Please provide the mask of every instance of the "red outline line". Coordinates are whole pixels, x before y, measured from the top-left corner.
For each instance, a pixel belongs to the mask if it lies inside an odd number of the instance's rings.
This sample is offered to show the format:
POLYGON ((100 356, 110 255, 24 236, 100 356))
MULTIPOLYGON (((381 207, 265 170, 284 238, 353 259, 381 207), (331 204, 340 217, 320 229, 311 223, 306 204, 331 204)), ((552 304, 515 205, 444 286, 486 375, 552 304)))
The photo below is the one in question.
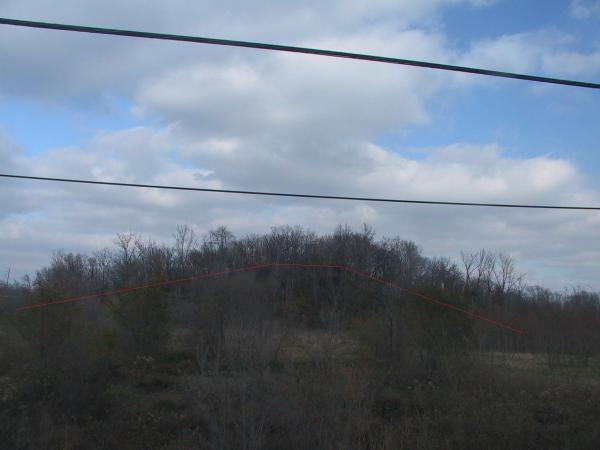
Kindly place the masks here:
POLYGON ((189 277, 150 283, 120 289, 113 291, 100 293, 90 294, 37 304, 27 306, 19 308, 15 311, 20 312, 61 304, 71 303, 94 298, 103 297, 131 292, 144 289, 207 279, 230 274, 253 271, 265 268, 281 267, 286 268, 321 269, 339 269, 373 281, 391 288, 396 289, 416 297, 461 313, 473 318, 508 330, 522 335, 525 331, 512 326, 478 314, 466 309, 441 301, 429 296, 403 287, 393 282, 383 279, 344 265, 322 264, 282 263, 268 263, 239 268, 215 272, 189 277))

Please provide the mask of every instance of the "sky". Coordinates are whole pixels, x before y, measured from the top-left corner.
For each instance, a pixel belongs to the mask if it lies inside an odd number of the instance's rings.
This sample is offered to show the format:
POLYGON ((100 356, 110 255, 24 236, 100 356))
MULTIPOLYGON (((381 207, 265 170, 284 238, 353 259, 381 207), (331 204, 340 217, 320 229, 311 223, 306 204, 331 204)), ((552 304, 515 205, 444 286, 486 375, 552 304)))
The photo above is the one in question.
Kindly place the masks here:
MULTIPOLYGON (((0 173, 200 187, 429 200, 599 206, 600 202, 600 91, 323 57, 0 26, 0 173)), ((426 255, 457 258, 461 251, 487 249, 513 256, 529 283, 556 289, 579 287, 600 291, 600 212, 519 210, 287 199, 60 184, 0 179, 0 270, 21 278, 48 264, 53 251, 88 252, 113 245, 117 232, 132 231, 154 241, 170 243, 177 224, 191 224, 200 235, 224 223, 237 235, 268 232, 272 226, 299 225, 321 233, 331 233, 337 224, 371 225, 378 235, 414 240, 426 255)), ((547 1, 519 0, 415 0, 247 1, 63 0, 2 0, 0 17, 297 45, 600 82, 600 0, 547 1)))

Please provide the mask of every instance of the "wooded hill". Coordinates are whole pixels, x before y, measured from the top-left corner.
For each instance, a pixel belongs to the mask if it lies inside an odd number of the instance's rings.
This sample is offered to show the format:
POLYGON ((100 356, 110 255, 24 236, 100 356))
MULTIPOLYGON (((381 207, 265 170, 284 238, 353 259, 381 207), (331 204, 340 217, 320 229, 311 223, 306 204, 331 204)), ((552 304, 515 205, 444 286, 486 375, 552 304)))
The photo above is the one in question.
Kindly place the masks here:
POLYGON ((357 231, 339 226, 333 234, 321 236, 301 228, 279 227, 267 234, 236 238, 223 226, 199 239, 188 225, 177 228, 172 246, 156 244, 132 234, 118 234, 115 247, 88 255, 56 253, 51 263, 32 278, 1 288, 0 432, 9 448, 246 448, 597 448, 600 438, 595 426, 600 416, 600 386, 589 381, 597 375, 600 352, 600 300, 597 294, 580 290, 558 293, 539 287, 528 287, 509 256, 483 251, 462 254, 461 261, 425 257, 415 243, 397 238, 377 240, 369 226, 357 231), (176 283, 170 281, 270 263, 340 266, 347 268, 269 267, 176 283), (456 311, 466 310, 524 331, 520 334, 456 311), (20 308, 91 294, 103 294, 78 301, 16 311, 20 308), (357 274, 352 270, 401 286, 403 291, 357 274), (158 286, 114 294, 110 292, 150 283, 158 286), (426 300, 433 298, 455 309, 426 300))

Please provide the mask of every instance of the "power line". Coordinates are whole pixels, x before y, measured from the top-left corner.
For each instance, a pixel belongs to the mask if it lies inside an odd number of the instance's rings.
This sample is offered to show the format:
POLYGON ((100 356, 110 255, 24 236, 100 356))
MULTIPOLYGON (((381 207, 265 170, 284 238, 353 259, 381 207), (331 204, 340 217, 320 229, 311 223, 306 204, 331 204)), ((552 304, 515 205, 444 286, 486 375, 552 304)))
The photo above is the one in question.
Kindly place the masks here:
POLYGON ((523 335, 523 330, 514 327, 452 304, 438 300, 432 297, 403 287, 393 282, 366 273, 345 265, 329 264, 281 263, 267 263, 203 274, 190 277, 155 282, 123 288, 108 292, 89 294, 25 306, 17 309, 17 312, 23 312, 61 304, 73 303, 97 298, 117 295, 146 289, 202 280, 239 273, 256 271, 261 269, 270 268, 309 269, 333 269, 345 271, 366 279, 409 294, 415 297, 446 308, 470 317, 508 330, 523 335))
POLYGON ((419 204, 432 205, 462 206, 475 207, 517 208, 534 209, 575 210, 583 210, 600 211, 600 207, 590 206, 570 206, 527 204, 489 203, 463 202, 400 199, 346 196, 319 194, 305 194, 258 191, 203 188, 166 185, 115 182, 77 179, 32 176, 8 174, 0 174, 4 178, 57 182, 112 186, 187 191, 262 196, 268 196, 302 198, 336 200, 372 202, 419 204))
POLYGON ((403 65, 442 70, 538 82, 595 89, 600 89, 600 83, 586 82, 546 77, 477 68, 429 62, 366 54, 274 44, 234 40, 148 32, 83 26, 0 18, 0 24, 34 28, 119 36, 174 41, 247 48, 325 56, 391 64, 403 65))

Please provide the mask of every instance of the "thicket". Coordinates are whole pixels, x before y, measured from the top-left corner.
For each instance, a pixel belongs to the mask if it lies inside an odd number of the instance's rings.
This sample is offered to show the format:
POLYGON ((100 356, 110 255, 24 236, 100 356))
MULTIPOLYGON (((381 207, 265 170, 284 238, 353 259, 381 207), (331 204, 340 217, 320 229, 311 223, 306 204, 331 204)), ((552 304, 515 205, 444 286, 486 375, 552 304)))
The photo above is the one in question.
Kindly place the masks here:
POLYGON ((222 226, 200 240, 188 226, 177 227, 171 247, 144 240, 131 233, 117 235, 115 248, 88 255, 56 253, 50 265, 30 280, 3 287, 0 328, 0 447, 9 449, 76 448, 472 448, 597 448, 600 438, 593 425, 600 417, 599 385, 574 382, 557 394, 533 375, 500 373, 484 361, 497 354, 542 354, 549 368, 592 368, 600 352, 600 301, 597 294, 581 290, 559 293, 527 285, 510 257, 484 251, 463 254, 459 263, 445 258, 426 258, 417 244, 397 238, 377 240, 369 226, 358 232, 342 226, 324 237, 299 228, 279 227, 267 234, 237 238, 222 226), (161 285, 162 281, 274 262, 343 265, 450 304, 526 330, 521 336, 344 270, 268 268, 205 280, 161 285), (94 293, 105 293, 146 283, 159 286, 19 312, 15 308, 94 293))

